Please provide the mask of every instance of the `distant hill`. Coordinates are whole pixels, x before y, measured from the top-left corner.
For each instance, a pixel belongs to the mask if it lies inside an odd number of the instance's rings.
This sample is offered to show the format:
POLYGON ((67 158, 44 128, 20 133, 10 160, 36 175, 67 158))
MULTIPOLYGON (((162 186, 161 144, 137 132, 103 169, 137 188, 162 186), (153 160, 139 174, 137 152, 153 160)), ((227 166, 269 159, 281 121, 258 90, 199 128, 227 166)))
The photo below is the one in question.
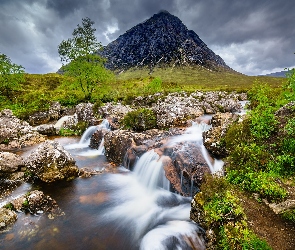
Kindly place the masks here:
POLYGON ((107 59, 106 67, 119 72, 129 70, 127 69, 145 67, 151 70, 155 67, 161 67, 166 66, 170 67, 179 66, 193 66, 200 65, 209 69, 214 69, 220 67, 224 69, 231 70, 220 56, 216 55, 200 38, 194 31, 188 29, 179 18, 166 11, 162 11, 145 21, 135 26, 106 46, 103 51, 97 52, 107 59))
POLYGON ((281 77, 286 78, 287 77, 286 74, 290 71, 285 70, 284 71, 276 72, 264 75, 265 76, 277 77, 281 77))

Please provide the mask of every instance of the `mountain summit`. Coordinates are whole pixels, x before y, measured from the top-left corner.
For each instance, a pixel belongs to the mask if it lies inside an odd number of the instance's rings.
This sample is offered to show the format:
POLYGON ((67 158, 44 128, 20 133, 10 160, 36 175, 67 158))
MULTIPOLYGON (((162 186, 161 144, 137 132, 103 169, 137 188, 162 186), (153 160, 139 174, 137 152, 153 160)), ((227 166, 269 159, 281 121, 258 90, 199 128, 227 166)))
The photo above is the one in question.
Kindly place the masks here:
POLYGON ((104 47, 104 50, 98 53, 107 59, 106 67, 113 70, 117 70, 121 71, 136 67, 141 67, 146 66, 151 69, 157 66, 169 66, 192 65, 201 65, 207 68, 211 68, 220 66, 229 69, 221 57, 217 55, 211 50, 207 46, 194 31, 188 29, 179 18, 171 14, 167 11, 161 11, 147 20, 135 26, 119 37, 114 41, 104 47))

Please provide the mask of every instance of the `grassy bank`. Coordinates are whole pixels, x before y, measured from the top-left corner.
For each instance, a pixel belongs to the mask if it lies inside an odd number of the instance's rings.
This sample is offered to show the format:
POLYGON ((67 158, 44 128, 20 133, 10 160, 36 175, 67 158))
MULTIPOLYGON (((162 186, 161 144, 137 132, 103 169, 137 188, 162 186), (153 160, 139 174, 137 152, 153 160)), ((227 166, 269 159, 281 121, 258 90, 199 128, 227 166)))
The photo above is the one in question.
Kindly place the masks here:
POLYGON ((137 96, 143 96, 160 92, 170 93, 173 92, 185 91, 190 92, 198 90, 205 91, 219 90, 234 91, 248 91, 252 86, 255 81, 264 82, 273 88, 279 88, 285 80, 281 78, 265 77, 258 77, 246 76, 242 74, 231 71, 213 71, 200 67, 193 68, 157 68, 151 75, 147 69, 136 70, 130 70, 116 76, 110 81, 98 86, 93 92, 90 100, 85 100, 85 94, 73 83, 74 79, 57 74, 46 74, 42 75, 34 74, 26 74, 24 82, 21 82, 18 88, 13 90, 9 97, 2 94, 0 104, 0 110, 7 108, 12 109, 15 115, 21 118, 26 118, 35 111, 46 110, 52 101, 58 101, 65 106, 73 106, 81 102, 89 101, 100 105, 103 103, 121 101, 129 103, 137 96))

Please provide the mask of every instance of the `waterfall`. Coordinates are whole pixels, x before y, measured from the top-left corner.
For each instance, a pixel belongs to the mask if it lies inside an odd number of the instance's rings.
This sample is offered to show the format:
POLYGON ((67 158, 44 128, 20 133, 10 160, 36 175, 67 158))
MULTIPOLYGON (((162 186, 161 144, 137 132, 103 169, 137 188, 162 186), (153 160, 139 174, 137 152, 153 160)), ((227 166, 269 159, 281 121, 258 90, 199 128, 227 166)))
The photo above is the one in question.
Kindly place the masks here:
POLYGON ((69 150, 73 150, 77 149, 80 151, 76 154, 78 155, 85 156, 92 156, 103 155, 104 153, 104 138, 102 138, 101 142, 98 149, 93 149, 89 148, 90 141, 93 134, 98 130, 106 129, 104 130, 110 130, 110 126, 108 121, 105 118, 100 125, 88 127, 84 132, 79 142, 77 143, 65 146, 65 149, 69 150))
POLYGON ((160 187, 164 189, 169 190, 170 184, 165 175, 162 162, 159 156, 154 150, 150 150, 141 156, 137 162, 134 168, 134 173, 143 185, 149 190, 153 190, 157 188, 158 187, 160 187))

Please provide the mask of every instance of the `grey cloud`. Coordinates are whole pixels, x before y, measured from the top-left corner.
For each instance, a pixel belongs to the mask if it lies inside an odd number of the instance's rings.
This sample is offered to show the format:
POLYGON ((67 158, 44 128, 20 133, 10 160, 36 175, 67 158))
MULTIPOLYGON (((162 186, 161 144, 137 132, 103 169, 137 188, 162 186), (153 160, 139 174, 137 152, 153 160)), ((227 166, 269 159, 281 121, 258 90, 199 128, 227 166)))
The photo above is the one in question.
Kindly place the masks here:
POLYGON ((0 52, 6 54, 16 62, 26 67, 27 71, 43 73, 56 70, 60 64, 57 52, 57 46, 61 41, 70 37, 73 30, 83 17, 89 16, 95 23, 97 30, 96 34, 99 40, 105 45, 137 24, 144 21, 156 13, 163 9, 179 17, 188 28, 194 30, 210 48, 219 48, 218 53, 225 59, 235 57, 232 67, 243 70, 248 74, 255 74, 259 71, 295 66, 295 45, 295 6, 292 0, 279 1, 275 0, 249 0, 245 1, 227 0, 124 0, 42 0, 0 0, 0 52), (236 54, 230 56, 231 52, 236 54))

